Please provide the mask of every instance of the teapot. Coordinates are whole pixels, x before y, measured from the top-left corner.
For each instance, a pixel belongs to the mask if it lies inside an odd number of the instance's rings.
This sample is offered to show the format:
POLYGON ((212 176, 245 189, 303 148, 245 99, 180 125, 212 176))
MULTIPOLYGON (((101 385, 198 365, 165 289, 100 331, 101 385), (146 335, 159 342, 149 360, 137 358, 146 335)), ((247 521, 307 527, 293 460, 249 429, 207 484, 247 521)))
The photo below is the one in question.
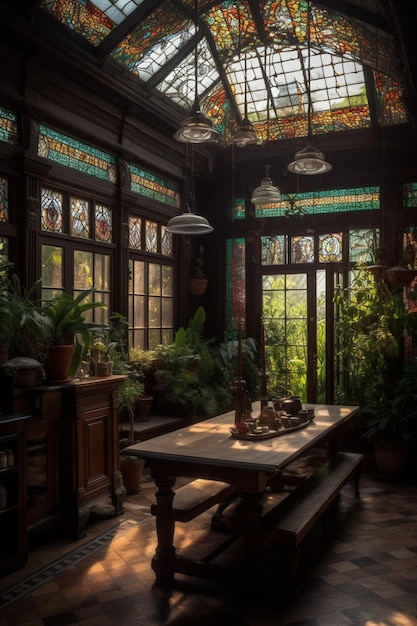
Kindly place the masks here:
POLYGON ((298 396, 292 396, 288 397, 279 399, 275 405, 275 410, 282 410, 289 414, 293 415, 297 415, 302 408, 301 398, 298 396))

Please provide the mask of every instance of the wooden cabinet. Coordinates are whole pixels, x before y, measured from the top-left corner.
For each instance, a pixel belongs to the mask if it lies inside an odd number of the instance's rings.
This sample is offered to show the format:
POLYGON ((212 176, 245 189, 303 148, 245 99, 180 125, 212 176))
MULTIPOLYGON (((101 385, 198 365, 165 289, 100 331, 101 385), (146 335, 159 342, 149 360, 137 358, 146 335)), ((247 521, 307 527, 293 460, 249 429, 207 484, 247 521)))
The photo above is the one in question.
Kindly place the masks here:
POLYGON ((0 450, 6 452, 1 454, 0 475, 0 525, 2 536, 0 543, 0 571, 8 571, 23 566, 27 559, 26 472, 26 425, 30 415, 11 415, 0 415, 0 450))
POLYGON ((61 387, 62 399, 61 410, 59 460, 60 474, 60 506, 67 534, 73 538, 79 538, 85 536, 85 527, 92 510, 96 512, 108 505, 112 514, 119 515, 124 511, 122 505, 125 493, 120 470, 118 426, 119 397, 118 390, 125 376, 111 376, 85 379, 61 387))

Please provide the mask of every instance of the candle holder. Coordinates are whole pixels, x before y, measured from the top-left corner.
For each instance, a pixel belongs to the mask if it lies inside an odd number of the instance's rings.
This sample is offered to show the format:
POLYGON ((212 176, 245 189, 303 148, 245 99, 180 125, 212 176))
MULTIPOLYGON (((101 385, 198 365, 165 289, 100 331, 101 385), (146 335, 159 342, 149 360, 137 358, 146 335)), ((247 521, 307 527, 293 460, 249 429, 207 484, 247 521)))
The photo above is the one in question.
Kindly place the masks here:
POLYGON ((241 378, 236 378, 233 383, 233 385, 235 392, 235 416, 234 423, 237 424, 245 419, 246 411, 246 381, 241 378))
POLYGON ((260 374, 261 386, 260 413, 262 414, 263 409, 268 406, 268 396, 267 385, 268 377, 264 372, 260 374))

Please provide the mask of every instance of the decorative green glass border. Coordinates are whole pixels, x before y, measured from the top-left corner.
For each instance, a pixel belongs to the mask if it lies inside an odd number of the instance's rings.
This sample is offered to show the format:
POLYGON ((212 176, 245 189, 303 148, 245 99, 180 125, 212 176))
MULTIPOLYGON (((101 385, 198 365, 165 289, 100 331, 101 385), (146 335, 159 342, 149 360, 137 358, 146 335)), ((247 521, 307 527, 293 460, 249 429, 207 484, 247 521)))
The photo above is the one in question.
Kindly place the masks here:
POLYGON ((131 190, 146 197, 174 207, 179 208, 180 204, 180 186, 176 183, 167 180, 142 168, 129 164, 131 180, 131 190))
POLYGON ((38 152, 39 156, 49 159, 62 165, 78 171, 112 183, 116 183, 116 159, 113 155, 97 149, 91 146, 43 125, 40 125, 39 129, 38 146, 38 152))

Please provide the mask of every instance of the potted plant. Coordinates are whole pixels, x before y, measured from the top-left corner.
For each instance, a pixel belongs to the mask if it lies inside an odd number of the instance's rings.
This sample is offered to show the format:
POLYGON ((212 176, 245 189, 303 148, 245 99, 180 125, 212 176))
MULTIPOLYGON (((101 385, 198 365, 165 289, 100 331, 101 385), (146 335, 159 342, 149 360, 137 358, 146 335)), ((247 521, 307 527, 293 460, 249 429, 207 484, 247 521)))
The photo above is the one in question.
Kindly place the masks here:
POLYGON ((153 396, 151 393, 153 378, 155 355, 154 351, 149 350, 145 350, 139 347, 130 348, 128 355, 128 365, 131 371, 136 373, 144 386, 143 393, 135 403, 135 414, 138 420, 146 420, 151 410, 153 401, 153 396))
POLYGON ((204 262, 204 246, 200 245, 199 247, 198 254, 195 260, 194 270, 195 276, 190 278, 190 289, 191 295, 195 295, 200 296, 205 294, 208 282, 203 270, 204 262))
POLYGON ((122 384, 119 389, 120 405, 120 414, 127 413, 129 422, 129 430, 127 438, 124 435, 123 428, 121 424, 121 433, 120 444, 121 448, 120 457, 120 468, 123 478, 123 483, 129 495, 136 493, 140 488, 140 482, 144 465, 144 460, 129 455, 123 452, 124 448, 135 443, 135 434, 134 430, 135 416, 135 402, 142 396, 144 391, 144 387, 143 383, 136 379, 134 375, 130 374, 122 384))
POLYGON ((377 471, 380 476, 388 478, 397 478, 402 475, 407 463, 407 457, 410 444, 415 440, 417 421, 417 382, 414 376, 408 376, 389 385, 386 391, 380 399, 362 407, 359 416, 359 424, 361 437, 371 444, 374 448, 377 471))
POLYGON ((48 380, 63 382, 74 376, 83 358, 91 346, 92 336, 92 331, 103 327, 103 325, 88 321, 87 315, 93 308, 107 306, 102 302, 85 301, 92 295, 94 288, 80 292, 76 297, 64 292, 43 304, 42 313, 47 321, 48 334, 47 338, 48 350, 45 360, 45 372, 48 380))

